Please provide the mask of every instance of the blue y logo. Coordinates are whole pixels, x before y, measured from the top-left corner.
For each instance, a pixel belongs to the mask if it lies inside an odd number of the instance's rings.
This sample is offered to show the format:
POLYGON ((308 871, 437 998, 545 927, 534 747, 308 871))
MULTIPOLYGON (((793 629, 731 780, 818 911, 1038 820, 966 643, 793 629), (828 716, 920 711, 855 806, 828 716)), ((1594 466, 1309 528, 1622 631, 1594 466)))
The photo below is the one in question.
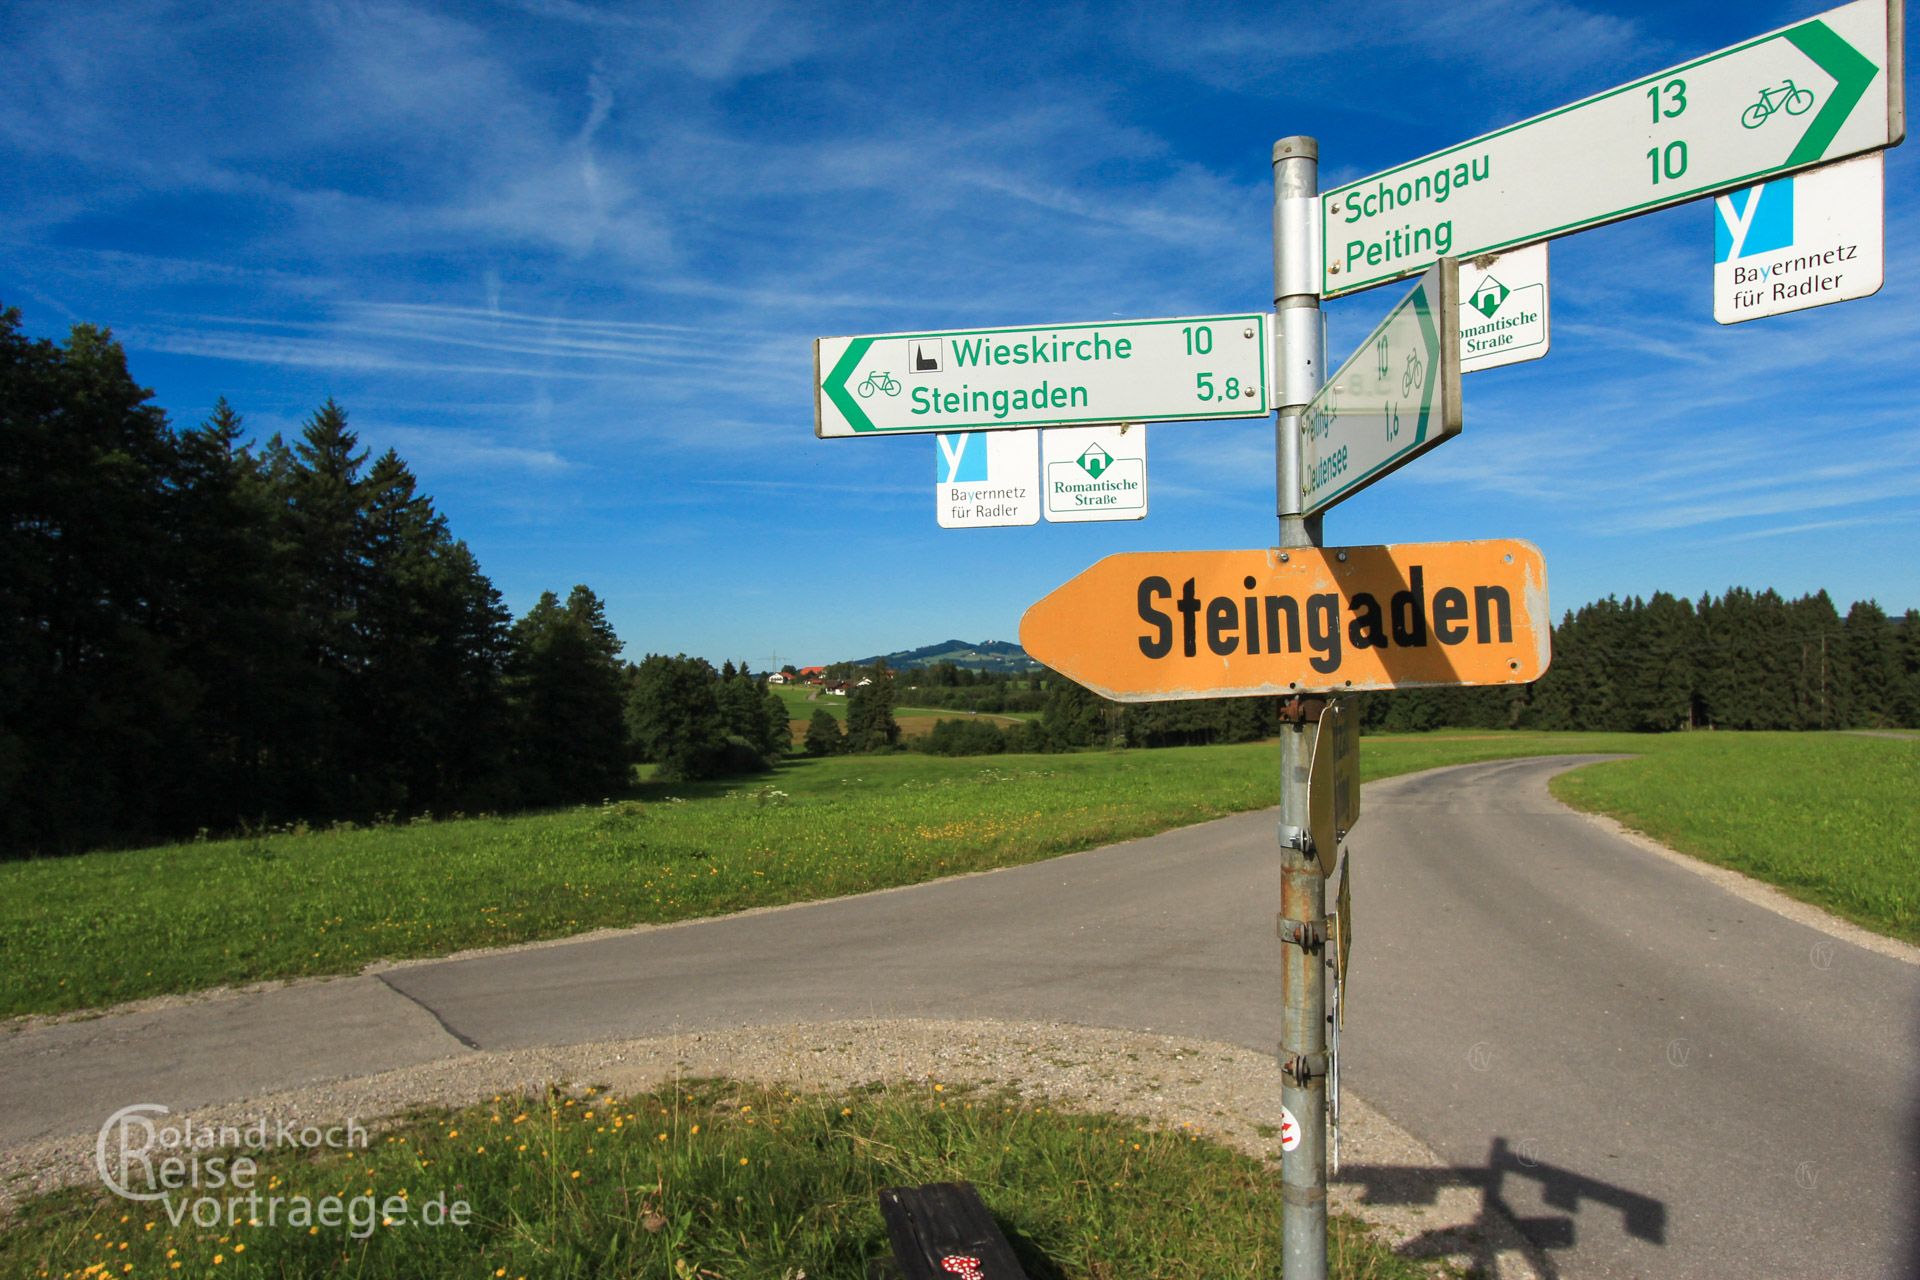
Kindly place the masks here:
POLYGON ((1794 179, 1786 178, 1734 192, 1716 199, 1715 244, 1715 263, 1722 263, 1743 257, 1789 248, 1793 243, 1794 179))
POLYGON ((938 451, 936 477, 937 483, 947 484, 971 482, 984 482, 988 479, 986 442, 980 433, 936 433, 938 451), (971 443, 977 439, 981 442, 977 445, 971 443))

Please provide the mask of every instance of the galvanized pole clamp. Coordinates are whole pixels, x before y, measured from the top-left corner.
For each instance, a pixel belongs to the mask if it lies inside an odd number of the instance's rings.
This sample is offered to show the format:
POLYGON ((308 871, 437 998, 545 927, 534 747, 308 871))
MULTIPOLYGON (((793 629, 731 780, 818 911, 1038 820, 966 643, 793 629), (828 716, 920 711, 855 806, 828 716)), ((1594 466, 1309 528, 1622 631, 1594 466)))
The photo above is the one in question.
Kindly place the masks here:
POLYGON ((1314 1054, 1301 1054, 1283 1055, 1281 1070, 1284 1076, 1298 1088, 1305 1088, 1316 1079, 1324 1082, 1329 1073, 1329 1055, 1323 1052, 1314 1054))

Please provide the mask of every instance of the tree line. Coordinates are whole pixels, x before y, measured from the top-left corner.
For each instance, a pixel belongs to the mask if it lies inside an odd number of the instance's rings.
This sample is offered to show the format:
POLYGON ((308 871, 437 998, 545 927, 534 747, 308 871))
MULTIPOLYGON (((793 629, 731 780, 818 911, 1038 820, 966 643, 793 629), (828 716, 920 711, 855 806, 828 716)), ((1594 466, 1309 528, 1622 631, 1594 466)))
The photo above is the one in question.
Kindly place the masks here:
POLYGON ((1843 616, 1825 590, 1790 600, 1773 591, 1736 588, 1695 601, 1667 594, 1596 601, 1566 614, 1554 630, 1552 663, 1539 682, 1517 688, 1408 690, 1365 695, 1363 727, 1387 732, 1455 727, 1654 732, 1696 729, 1807 730, 1920 726, 1920 612, 1891 617, 1873 600, 1854 602, 1843 616))
POLYGON ((396 452, 371 459, 331 398, 307 418, 297 440, 247 444, 242 417, 223 398, 201 424, 177 429, 129 374, 123 351, 108 332, 80 324, 59 344, 23 335, 17 310, 0 310, 0 857, 52 852, 255 827, 544 805, 599 798, 628 786, 634 760, 654 760, 669 779, 763 767, 788 746, 785 709, 746 668, 663 656, 628 665, 599 598, 586 586, 544 595, 518 620, 396 452))

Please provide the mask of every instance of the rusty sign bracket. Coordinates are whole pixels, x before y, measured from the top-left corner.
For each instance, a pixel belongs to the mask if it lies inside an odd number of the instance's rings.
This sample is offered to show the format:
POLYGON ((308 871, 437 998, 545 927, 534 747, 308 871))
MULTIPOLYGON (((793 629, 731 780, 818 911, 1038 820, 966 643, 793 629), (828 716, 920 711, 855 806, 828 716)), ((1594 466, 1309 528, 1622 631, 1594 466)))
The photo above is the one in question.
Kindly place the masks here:
POLYGON ((1325 696, 1305 695, 1293 695, 1282 699, 1278 709, 1279 720, 1283 724, 1303 724, 1317 722, 1329 699, 1325 696))
POLYGON ((1324 919, 1317 921, 1290 920, 1283 914, 1276 917, 1276 934, 1283 943, 1300 946, 1309 953, 1325 949, 1329 935, 1328 921, 1324 919))

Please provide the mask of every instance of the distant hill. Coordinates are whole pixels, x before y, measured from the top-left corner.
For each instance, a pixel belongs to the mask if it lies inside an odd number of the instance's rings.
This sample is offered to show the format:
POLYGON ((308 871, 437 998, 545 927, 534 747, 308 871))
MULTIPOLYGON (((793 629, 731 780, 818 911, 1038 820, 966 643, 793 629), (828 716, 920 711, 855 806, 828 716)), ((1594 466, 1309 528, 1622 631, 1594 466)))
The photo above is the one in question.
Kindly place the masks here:
POLYGON ((1041 664, 1031 659, 1016 642, 986 641, 975 643, 952 639, 914 649, 859 659, 854 664, 864 666, 883 660, 892 668, 927 667, 943 660, 960 667, 993 672, 1016 673, 1041 669, 1041 664))

